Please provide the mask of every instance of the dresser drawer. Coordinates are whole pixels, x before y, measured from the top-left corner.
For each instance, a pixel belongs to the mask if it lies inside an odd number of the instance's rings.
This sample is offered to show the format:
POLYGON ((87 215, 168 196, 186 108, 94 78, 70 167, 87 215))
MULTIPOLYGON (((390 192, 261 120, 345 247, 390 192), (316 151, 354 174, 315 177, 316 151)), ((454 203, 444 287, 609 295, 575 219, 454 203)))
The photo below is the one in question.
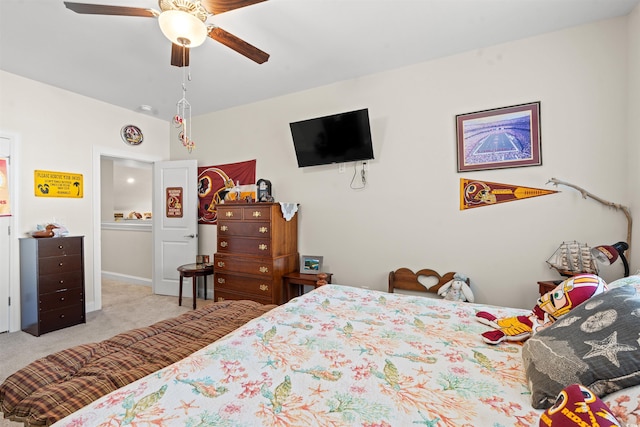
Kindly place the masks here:
POLYGON ((85 322, 84 305, 80 303, 79 305, 66 307, 54 310, 52 310, 40 313, 39 324, 40 334, 42 334, 74 325, 85 322))
POLYGON ((82 252, 82 240, 77 238, 50 238, 46 239, 40 239, 38 243, 38 258, 72 255, 80 255, 82 252))
POLYGON ((242 204, 226 205, 225 204, 217 206, 218 219, 224 221, 228 220, 231 221, 240 221, 259 220, 270 221, 271 217, 271 205, 258 206, 260 205, 244 206, 242 204))
POLYGON ((243 221, 243 207, 236 205, 227 205, 221 204, 223 205, 217 205, 216 209, 217 211, 217 216, 219 221, 243 221))
POLYGON ((77 271, 66 272, 48 275, 39 275, 39 293, 43 294, 46 293, 50 293, 66 289, 79 288, 83 288, 83 274, 82 270, 75 270, 77 271))
POLYGON ((271 206, 251 206, 249 207, 243 207, 243 218, 245 221, 252 220, 262 220, 269 221, 271 218, 271 206))
POLYGON ((218 291, 239 292, 249 296, 253 299, 255 297, 260 298, 264 298, 270 301, 272 300, 273 284, 271 278, 259 278, 221 273, 214 273, 214 294, 218 296, 218 291))
POLYGON ((218 237, 218 252, 255 255, 259 256, 268 257, 272 256, 271 245, 271 240, 266 238, 262 239, 242 237, 224 238, 226 237, 218 237))
POLYGON ((259 258, 232 256, 228 256, 220 254, 214 254, 214 270, 221 272, 236 272, 257 275, 264 275, 270 278, 274 271, 273 259, 269 258, 263 259, 259 258))
POLYGON ((261 238, 271 238, 271 224, 268 222, 242 222, 220 221, 218 225, 218 236, 222 237, 229 236, 241 236, 261 238))
POLYGON ((259 303, 264 304, 272 304, 271 298, 263 298, 258 296, 252 295, 246 295, 241 293, 237 293, 221 291, 215 291, 215 301, 236 300, 252 300, 259 303))
POLYGON ((63 256, 43 258, 39 260, 39 272, 40 276, 45 275, 76 271, 82 269, 82 256, 78 254, 78 255, 63 256))
POLYGON ((39 310, 42 312, 63 308, 65 307, 84 304, 84 292, 82 288, 78 289, 73 289, 40 295, 39 310))

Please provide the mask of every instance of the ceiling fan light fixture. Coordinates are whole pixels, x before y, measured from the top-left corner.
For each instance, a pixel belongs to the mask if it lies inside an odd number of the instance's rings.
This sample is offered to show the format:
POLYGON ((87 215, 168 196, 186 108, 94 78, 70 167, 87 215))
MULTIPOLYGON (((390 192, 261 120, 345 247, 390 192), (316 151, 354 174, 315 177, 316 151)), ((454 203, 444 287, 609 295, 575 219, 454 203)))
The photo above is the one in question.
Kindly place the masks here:
POLYGON ((191 48, 199 46, 206 40, 208 33, 205 23, 195 16, 187 12, 179 10, 168 10, 161 13, 158 18, 160 28, 163 33, 172 43, 185 46, 191 48))

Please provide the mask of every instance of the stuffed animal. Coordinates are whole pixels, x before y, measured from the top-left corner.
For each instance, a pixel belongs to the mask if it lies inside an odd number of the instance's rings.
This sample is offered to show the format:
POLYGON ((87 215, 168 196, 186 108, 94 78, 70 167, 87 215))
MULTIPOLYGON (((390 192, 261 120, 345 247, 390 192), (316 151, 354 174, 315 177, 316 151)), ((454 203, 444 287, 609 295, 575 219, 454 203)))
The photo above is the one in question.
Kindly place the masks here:
POLYGON ((575 307, 592 297, 607 290, 607 286, 604 280, 597 275, 589 274, 580 274, 567 279, 562 282, 553 290, 545 294, 539 298, 530 315, 526 315, 503 318, 498 318, 490 313, 483 311, 476 313, 476 320, 495 329, 482 333, 482 338, 486 343, 497 344, 503 341, 524 341, 538 331, 548 326, 575 307))
POLYGON ((557 427, 592 426, 606 426, 613 427, 622 425, 607 405, 592 391, 583 385, 577 384, 572 384, 561 391, 557 397, 555 404, 544 412, 539 419, 539 427, 546 427, 550 426, 557 427))
POLYGON ((445 300, 456 301, 465 301, 474 302, 474 296, 468 284, 468 278, 464 275, 460 273, 455 273, 453 279, 446 283, 438 289, 438 295, 443 297, 445 300))

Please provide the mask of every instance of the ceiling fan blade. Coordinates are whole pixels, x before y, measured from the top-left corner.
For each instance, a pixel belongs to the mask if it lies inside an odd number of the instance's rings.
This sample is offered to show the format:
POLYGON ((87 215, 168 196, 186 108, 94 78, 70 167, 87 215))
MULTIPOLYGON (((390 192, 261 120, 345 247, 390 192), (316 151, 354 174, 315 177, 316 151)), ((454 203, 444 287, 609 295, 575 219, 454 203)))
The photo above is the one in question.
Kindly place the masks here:
POLYGON ((266 62, 269 58, 270 55, 230 33, 220 28, 216 27, 209 32, 209 37, 221 43, 259 64, 266 62))
POLYGON ((181 67, 185 66, 189 66, 189 56, 190 50, 186 47, 172 43, 171 58, 171 65, 174 66, 181 67), (184 50, 184 55, 182 54, 184 50))
POLYGON ((236 9, 248 6, 254 4, 262 2, 267 0, 201 0, 202 5, 208 12, 213 14, 217 14, 236 9))
POLYGON ((82 14, 113 15, 145 17, 157 17, 159 13, 152 9, 104 5, 81 3, 67 2, 63 2, 67 8, 77 13, 82 14))

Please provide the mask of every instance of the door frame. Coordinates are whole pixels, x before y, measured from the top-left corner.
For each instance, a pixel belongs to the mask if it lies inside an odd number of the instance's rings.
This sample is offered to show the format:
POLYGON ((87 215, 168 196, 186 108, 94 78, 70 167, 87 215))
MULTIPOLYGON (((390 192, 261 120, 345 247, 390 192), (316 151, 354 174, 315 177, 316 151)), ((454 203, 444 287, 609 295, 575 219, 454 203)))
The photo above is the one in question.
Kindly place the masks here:
POLYGON ((160 156, 137 153, 105 147, 95 146, 93 148, 93 257, 93 273, 94 299, 93 304, 88 303, 86 309, 87 312, 98 310, 102 309, 102 298, 101 259, 102 255, 101 250, 101 232, 102 234, 101 219, 101 160, 102 156, 111 157, 150 163, 163 160, 160 156))
POLYGON ((18 134, 2 130, 0 130, 0 136, 9 139, 11 168, 10 193, 12 208, 12 214, 10 221, 11 232, 9 253, 10 261, 10 274, 9 278, 10 282, 9 295, 11 299, 11 303, 9 307, 9 332, 15 332, 21 330, 20 289, 19 260, 19 218, 18 214, 20 206, 18 183, 20 180, 19 156, 20 142, 20 138, 18 134))

